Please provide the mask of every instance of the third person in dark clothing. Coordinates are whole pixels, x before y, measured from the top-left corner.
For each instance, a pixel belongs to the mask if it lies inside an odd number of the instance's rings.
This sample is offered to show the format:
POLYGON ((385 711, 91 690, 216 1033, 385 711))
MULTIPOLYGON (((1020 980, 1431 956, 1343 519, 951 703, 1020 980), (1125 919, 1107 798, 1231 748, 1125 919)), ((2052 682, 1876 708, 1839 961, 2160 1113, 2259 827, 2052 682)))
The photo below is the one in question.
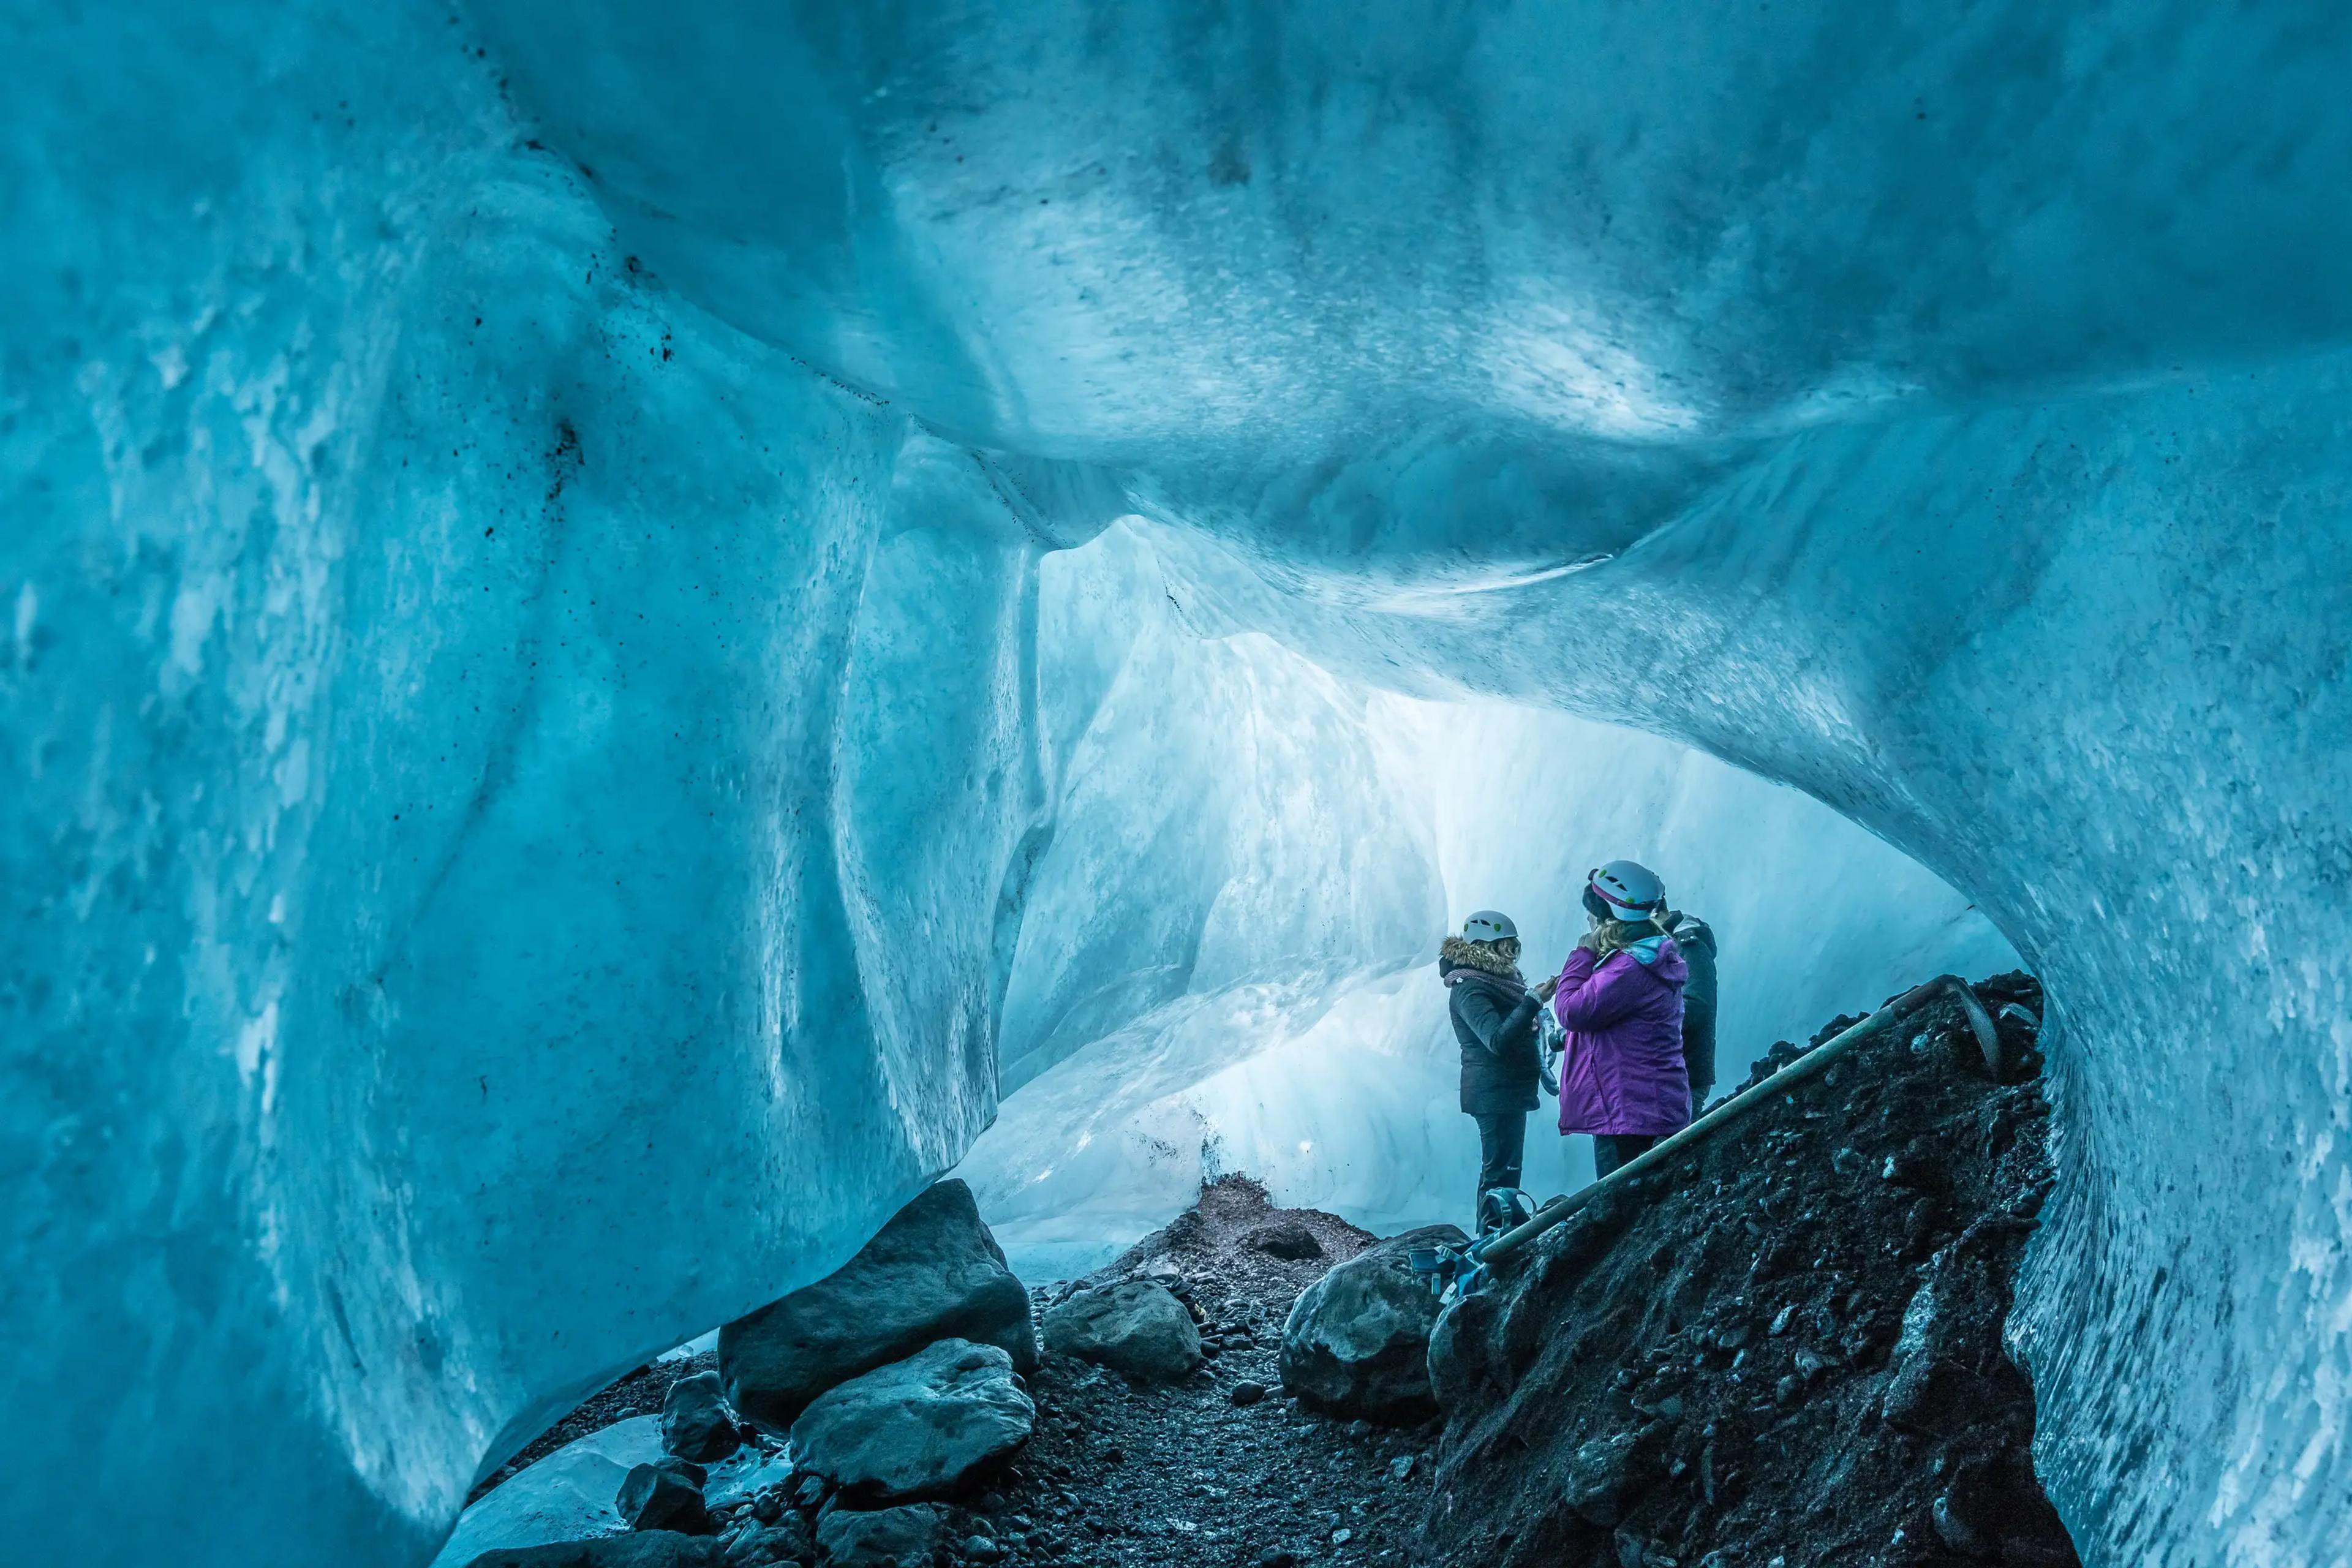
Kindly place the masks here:
POLYGON ((1475 1121, 1482 1148, 1475 1224, 1481 1231, 1510 1221, 1522 1175, 1527 1115, 1538 1107, 1538 1009, 1551 995, 1555 982, 1547 979, 1535 993, 1528 989, 1517 963, 1521 946, 1513 921, 1492 910, 1471 914, 1461 935, 1447 937, 1442 945, 1438 971, 1449 992, 1449 1014, 1461 1052, 1460 1105, 1475 1121), (1489 1200, 1495 1192, 1511 1195, 1489 1200))
POLYGON ((1686 1071, 1690 1080, 1692 1118, 1695 1121, 1716 1084, 1717 957, 1717 941, 1708 923, 1678 910, 1665 917, 1664 922, 1684 956, 1689 971, 1684 992, 1683 1045, 1686 1071))

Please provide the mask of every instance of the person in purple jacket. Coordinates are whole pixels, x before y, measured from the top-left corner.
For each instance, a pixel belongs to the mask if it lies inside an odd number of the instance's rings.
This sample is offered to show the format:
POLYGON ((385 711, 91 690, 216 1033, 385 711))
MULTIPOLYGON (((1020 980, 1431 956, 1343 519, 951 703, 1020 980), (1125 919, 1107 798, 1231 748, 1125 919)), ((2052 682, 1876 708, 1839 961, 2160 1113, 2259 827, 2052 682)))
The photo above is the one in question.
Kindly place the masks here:
POLYGON ((1655 875, 1635 862, 1620 860, 1591 871, 1582 898, 1591 926, 1564 963, 1550 1005, 1567 1036, 1559 1069, 1560 1132, 1593 1134, 1596 1174, 1603 1177, 1689 1122, 1691 1107, 1683 1039, 1684 987, 1690 970, 1675 942, 1653 917, 1665 910, 1663 884, 1655 875))

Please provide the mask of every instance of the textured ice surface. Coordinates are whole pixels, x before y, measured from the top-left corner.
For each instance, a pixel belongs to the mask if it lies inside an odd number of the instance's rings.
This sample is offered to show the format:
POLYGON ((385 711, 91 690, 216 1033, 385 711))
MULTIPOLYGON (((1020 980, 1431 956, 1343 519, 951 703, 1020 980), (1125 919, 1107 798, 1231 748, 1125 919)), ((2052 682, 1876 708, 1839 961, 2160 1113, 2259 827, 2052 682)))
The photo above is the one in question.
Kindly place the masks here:
MULTIPOLYGON (((2004 940, 1946 885, 1815 802, 1657 737, 1497 701, 1409 699, 1338 679, 1257 633, 1203 639, 1182 613, 1142 528, 1124 524, 1044 563, 1040 613, 1047 725, 1058 742, 1056 838, 1034 876, 1003 1025, 1009 1100, 961 1169, 1017 1268, 1042 1279, 1094 1267, 1190 1202, 1202 1177, 1234 1169, 1266 1178, 1281 1201, 1327 1207, 1381 1230, 1467 1217, 1477 1142, 1456 1101, 1457 1052, 1433 965, 1437 939, 1474 908, 1499 907, 1520 922, 1530 976, 1556 968, 1585 925, 1577 893, 1591 865, 1634 854, 1663 871, 1678 903, 1710 919, 1724 942, 1722 1058, 1728 1084, 1768 1046, 1943 970, 1990 973, 2017 962, 2004 940), (1066 660, 1122 656, 1113 670, 1077 677, 1066 660)), ((1537 1119, 1528 1184, 1554 1192, 1590 1179, 1589 1144, 1565 1149, 1537 1119)))
POLYGON ((462 1568, 486 1551, 583 1539, 618 1531, 623 1526, 614 1500, 630 1468, 662 1456, 659 1416, 641 1415, 572 1441, 520 1472, 464 1511, 432 1568, 462 1568))
MULTIPOLYGON (((630 1468, 663 1456, 659 1415, 632 1417, 572 1441, 524 1468, 466 1510, 433 1563, 433 1568, 462 1568, 485 1551, 582 1539, 615 1532, 624 1527, 614 1501, 630 1468)), ((746 1447, 719 1464, 707 1466, 706 1500, 713 1509, 784 1480, 791 1469, 787 1448, 766 1450, 746 1447)))
POLYGON ((476 1472, 593 1381, 829 1267, 989 1120, 996 1068, 1041 1090, 1101 1018, 1265 986, 1256 1038, 1335 1029, 1381 996, 1356 962, 1470 892, 1444 853, 1370 858, 1350 834, 1293 841, 1250 758, 1297 755, 1129 695, 1128 783, 1085 764, 1089 689, 1126 669, 1148 605, 1101 603, 1096 648, 1045 664, 1038 555, 1137 513, 1176 615, 1213 643, 1142 650, 1196 691, 1247 687, 1342 743, 1296 788, 1358 805, 1385 761, 1348 721, 1364 683, 1422 701, 1475 693, 1641 726, 1801 790, 1904 850, 1985 911, 2051 986, 2066 1182, 2021 1290, 2050 1489, 2095 1563, 2330 1564, 2352 1556, 2352 1024, 2347 1024, 2352 528, 2347 528, 2352 10, 2305 5, 1648 6, 679 6, 644 1, 12 8, 0 339, 0 1156, 6 1323, 0 1495, 58 1562, 424 1563, 476 1472), (1122 851, 1197 857, 1231 889, 1097 939, 1069 865, 1116 863, 1090 837, 1157 827, 1122 851), (47 1506, 58 1457, 97 1454, 147 1479, 103 1510, 47 1506), (1156 976, 1072 956, 1072 941, 1165 956, 1156 976))

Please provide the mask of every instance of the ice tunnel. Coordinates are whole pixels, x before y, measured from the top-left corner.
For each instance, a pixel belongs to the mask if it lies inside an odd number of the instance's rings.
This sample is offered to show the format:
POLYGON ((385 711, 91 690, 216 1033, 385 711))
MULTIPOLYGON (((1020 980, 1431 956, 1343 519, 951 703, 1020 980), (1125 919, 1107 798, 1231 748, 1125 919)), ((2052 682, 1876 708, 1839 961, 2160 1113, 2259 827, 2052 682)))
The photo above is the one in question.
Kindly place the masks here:
MULTIPOLYGON (((0 395, 0 1153, 6 1182, 0 1495, 49 1562, 422 1564, 478 1470, 620 1368, 833 1268, 925 1179, 961 1162, 1034 1178, 1024 1113, 1096 1067, 1139 1117, 1238 1072, 1328 1076, 1409 1008, 1410 967, 1475 882, 1575 860, 1569 805, 1636 780, 1624 826, 1678 825, 1759 915, 1798 913, 1871 974, 2011 944, 2051 993, 2063 1177, 2011 1325, 2042 1400, 2038 1466, 2087 1562, 2320 1566, 2352 1559, 2352 967, 2351 531, 2350 11, 2310 3, 1461 6, 384 5, 186 5, 9 8, 0 395), (58 1504, 61 1463, 115 1476, 101 1507, 58 1504)), ((1371 1087, 1350 1124, 1409 1155, 1411 1090, 1371 1087)), ((1403 1188, 1339 1194, 1369 1215, 1421 1201, 1403 1188)), ((1141 1205, 1168 1171, 1103 1169, 1141 1205)), ((1263 1148, 1335 1135, 1268 1123, 1263 1148)))

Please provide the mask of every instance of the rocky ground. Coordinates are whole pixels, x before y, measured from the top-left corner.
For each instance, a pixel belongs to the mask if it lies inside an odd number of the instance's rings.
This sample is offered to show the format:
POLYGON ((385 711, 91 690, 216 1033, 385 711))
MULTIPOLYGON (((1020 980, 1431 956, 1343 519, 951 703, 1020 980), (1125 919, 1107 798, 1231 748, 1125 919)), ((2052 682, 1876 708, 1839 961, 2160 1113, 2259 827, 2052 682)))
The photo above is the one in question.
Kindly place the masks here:
MULTIPOLYGON (((1732 1568, 1909 1568, 1990 1561, 2062 1568, 2076 1558, 2031 1468, 2033 1390, 2002 1346, 2015 1269, 2052 1182, 2033 1026, 2041 993, 2029 976, 2011 975, 1976 987, 2000 1022, 2008 1082, 1992 1080, 1956 1002, 1938 1001, 1616 1201, 1596 1204, 1548 1237, 1500 1288, 1467 1301, 1441 1330, 1431 1363, 1450 1415, 1426 1534, 1434 1560, 1469 1564, 1732 1568)), ((1798 1054, 1784 1044, 1750 1078, 1755 1082, 1798 1054)))
MULTIPOLYGON (((1041 1359, 967 1194, 950 1182, 916 1202, 844 1273, 767 1311, 804 1321, 775 1342, 899 1313, 893 1335, 957 1341, 925 1354, 972 1384, 971 1400, 938 1368, 927 1390, 799 1418, 796 1441, 837 1430, 831 1468, 811 1471, 700 1516, 698 1472, 684 1488, 697 1536, 613 1538, 573 1558, 554 1548, 499 1560, 504 1568, 761 1568, 770 1563, 1268 1568, 1307 1563, 1593 1568, 1908 1568, 1990 1561, 2064 1568, 2074 1555, 2032 1473, 2032 1392, 2001 1344, 2013 1273, 2051 1180, 2034 1039, 2041 994, 2028 976, 1977 987, 2001 1021, 2005 1082, 1986 1072, 1955 1003, 1937 1002, 1640 1185, 1587 1207, 1445 1317, 1433 1353, 1402 1359, 1433 1373, 1444 1416, 1409 1406, 1380 1424, 1318 1412, 1299 1331, 1291 1351, 1309 1406, 1283 1390, 1279 1353, 1293 1302, 1330 1273, 1307 1310, 1389 1322, 1427 1304, 1371 1237, 1326 1214, 1276 1209, 1247 1178, 1221 1180, 1184 1215, 1090 1279, 1030 1294, 1046 1351, 1041 1359), (880 1478, 939 1442, 996 1445, 960 1466, 947 1495, 880 1478), (1031 1418, 1015 1387, 1034 1402, 1034 1429, 1006 1443, 972 1424, 1031 1418), (923 1306, 930 1259, 952 1250, 964 1259, 923 1306), (884 1431, 903 1397, 912 1435, 884 1431)), ((639 1370, 525 1453, 661 1405, 672 1384, 704 1366, 681 1361, 639 1370)), ((825 1349, 830 1372, 784 1365, 774 1387, 830 1385, 887 1359, 846 1342, 825 1349)), ((1785 1042, 1756 1065, 1752 1084, 1801 1054, 1785 1042)), ((769 1326, 738 1340, 736 1378, 759 1363, 754 1340, 769 1326)), ((908 1360, 870 1373, 876 1390, 923 1363, 908 1360)))
MULTIPOLYGON (((1435 1422, 1402 1429, 1315 1416, 1283 1394, 1276 1364, 1282 1326, 1295 1299, 1329 1268, 1360 1253, 1374 1237, 1327 1214, 1272 1209, 1257 1183, 1231 1176, 1204 1190, 1198 1206, 1086 1283, 1101 1283, 1137 1273, 1161 1279, 1194 1310, 1208 1362, 1177 1385, 1137 1391, 1114 1372, 1052 1356, 1030 1384, 1039 1409, 1039 1434, 970 1521, 1006 1552, 1006 1563, 1118 1565, 1401 1563, 1411 1560, 1412 1533, 1426 1505, 1435 1422)), ((1038 1293, 1041 1313, 1062 1291, 1038 1293)))

